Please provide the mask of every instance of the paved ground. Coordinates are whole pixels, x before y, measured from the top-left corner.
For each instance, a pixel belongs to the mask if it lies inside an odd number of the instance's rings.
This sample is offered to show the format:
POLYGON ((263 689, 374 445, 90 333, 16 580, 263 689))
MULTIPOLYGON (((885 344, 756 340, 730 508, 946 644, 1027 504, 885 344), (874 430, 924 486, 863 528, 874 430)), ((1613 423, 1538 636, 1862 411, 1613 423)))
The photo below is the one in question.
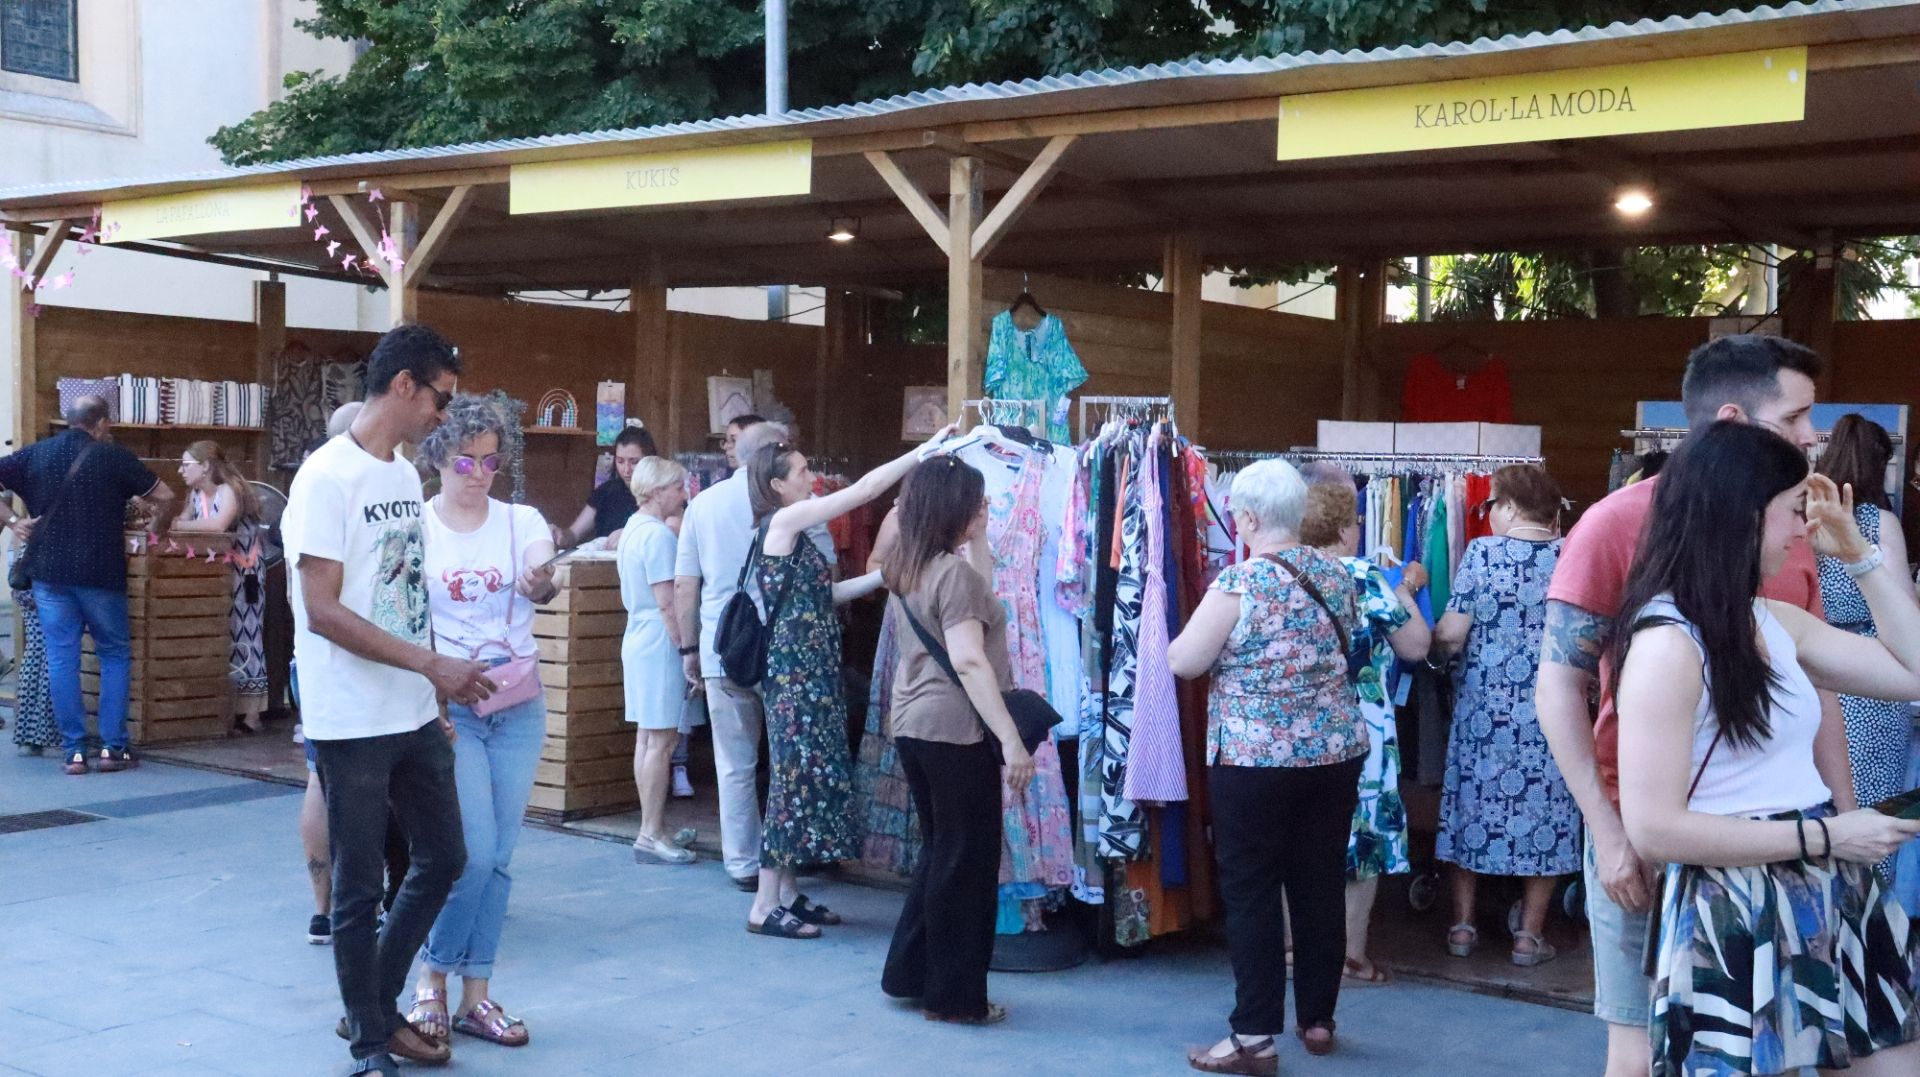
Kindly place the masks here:
MULTIPOLYGON (((498 994, 533 1030, 533 1045, 516 1051, 462 1039, 452 1071, 467 1074, 963 1074, 1184 1074, 1183 1047, 1220 1033, 1232 993, 1223 951, 1197 942, 1157 948, 1139 960, 1089 964, 1067 973, 994 977, 993 994, 1014 1011, 1007 1025, 981 1030, 932 1026, 879 994, 876 978, 899 895, 845 884, 821 884, 816 894, 850 917, 823 942, 795 943, 750 937, 741 930, 748 899, 726 887, 711 860, 692 869, 636 868, 621 844, 530 828, 515 863, 518 882, 496 982, 498 994)), ((342 1072, 347 1054, 330 1029, 339 1012, 329 951, 304 942, 308 903, 295 830, 298 795, 282 786, 150 763, 130 774, 65 778, 50 760, 19 758, 0 749, 0 815, 75 807, 100 820, 0 836, 0 1075, 322 1074, 342 1072)), ((1283 1047, 1283 1072, 1325 1075, 1588 1074, 1596 1071, 1603 1033, 1590 1016, 1428 985, 1399 984, 1347 994, 1341 1005, 1341 1053, 1310 1060, 1293 1041, 1283 1047)))

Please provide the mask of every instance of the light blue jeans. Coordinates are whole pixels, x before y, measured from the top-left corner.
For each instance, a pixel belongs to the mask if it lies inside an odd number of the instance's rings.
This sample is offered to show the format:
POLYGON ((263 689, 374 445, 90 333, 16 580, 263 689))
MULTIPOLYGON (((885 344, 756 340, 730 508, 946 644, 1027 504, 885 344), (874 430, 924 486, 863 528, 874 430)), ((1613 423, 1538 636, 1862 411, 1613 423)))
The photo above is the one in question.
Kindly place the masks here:
POLYGON ((83 630, 93 637, 100 668, 98 730, 103 746, 123 751, 127 746, 130 673, 130 626, 126 591, 113 589, 36 583, 31 586, 45 640, 51 700, 66 755, 83 751, 86 734, 86 708, 81 686, 80 671, 83 630))
POLYGON ((457 973, 467 978, 490 979, 506 914, 511 884, 510 864, 534 781, 546 727, 544 698, 537 698, 482 718, 463 705, 448 703, 448 712, 457 734, 454 744, 454 776, 468 856, 465 869, 455 883, 429 935, 421 955, 427 967, 442 974, 457 973))

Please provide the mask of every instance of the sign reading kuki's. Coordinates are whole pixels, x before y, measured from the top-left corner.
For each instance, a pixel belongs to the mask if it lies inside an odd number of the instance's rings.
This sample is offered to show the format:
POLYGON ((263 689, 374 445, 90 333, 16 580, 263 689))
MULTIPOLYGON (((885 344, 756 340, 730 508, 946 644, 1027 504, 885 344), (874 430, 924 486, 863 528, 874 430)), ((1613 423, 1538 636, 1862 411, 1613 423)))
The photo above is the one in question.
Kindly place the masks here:
POLYGON ((516 214, 758 198, 809 194, 811 189, 811 140, 795 141, 650 154, 517 164, 510 168, 510 212, 516 214))
POLYGON ((1730 55, 1658 61, 1426 84, 1365 88, 1281 97, 1277 159, 1294 160, 1798 121, 1803 119, 1807 73, 1804 46, 1730 55))
POLYGON ((102 205, 100 231, 103 242, 110 243, 205 234, 296 227, 300 225, 301 185, 296 181, 269 185, 210 189, 153 197, 107 202, 102 205))

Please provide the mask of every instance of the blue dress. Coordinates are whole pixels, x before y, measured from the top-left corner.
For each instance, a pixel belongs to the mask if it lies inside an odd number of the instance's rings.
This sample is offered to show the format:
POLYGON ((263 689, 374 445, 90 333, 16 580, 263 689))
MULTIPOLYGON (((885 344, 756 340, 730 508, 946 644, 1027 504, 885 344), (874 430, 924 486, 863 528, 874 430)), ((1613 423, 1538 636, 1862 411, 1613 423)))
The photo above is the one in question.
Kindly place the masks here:
MULTIPOLYGON (((1864 807, 1905 791, 1912 729, 1908 703, 1842 695, 1840 701, 1843 711, 1855 793, 1859 803, 1864 807)), ((1877 629, 1860 588, 1835 558, 1820 556, 1817 563, 1826 618, 1832 626, 1866 637, 1877 637, 1877 629)), ((1856 522, 1868 542, 1879 542, 1883 510, 1872 504, 1857 504, 1855 510, 1856 522)))
POLYGON ((1449 738, 1436 857, 1480 874, 1516 876, 1552 876, 1580 871, 1580 814, 1547 745, 1535 711, 1534 690, 1544 629, 1547 589, 1562 545, 1560 540, 1543 543, 1496 537, 1476 539, 1468 545, 1456 572, 1447 611, 1471 614, 1473 621, 1454 678, 1456 702, 1449 738))

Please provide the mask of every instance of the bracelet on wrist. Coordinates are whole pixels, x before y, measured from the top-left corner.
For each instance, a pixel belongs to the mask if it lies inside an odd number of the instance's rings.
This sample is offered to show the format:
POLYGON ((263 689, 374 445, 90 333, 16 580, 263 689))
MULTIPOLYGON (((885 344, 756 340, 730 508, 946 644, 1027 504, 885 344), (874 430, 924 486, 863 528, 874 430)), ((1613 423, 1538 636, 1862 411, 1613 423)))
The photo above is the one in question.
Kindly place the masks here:
POLYGON ((1843 569, 1850 578, 1858 579, 1883 566, 1886 560, 1878 544, 1869 545, 1868 553, 1862 558, 1856 561, 1843 563, 1843 569))
POLYGON ((1795 819, 1801 862, 1807 862, 1811 859, 1807 845, 1805 830, 1805 818, 1795 819))
POLYGON ((697 645, 678 647, 678 653, 682 656, 689 656, 698 653, 699 649, 697 645))
POLYGON ((1827 860, 1832 858, 1832 843, 1829 829, 1824 819, 1815 818, 1815 822, 1820 828, 1823 839, 1823 847, 1822 859, 1827 860))

